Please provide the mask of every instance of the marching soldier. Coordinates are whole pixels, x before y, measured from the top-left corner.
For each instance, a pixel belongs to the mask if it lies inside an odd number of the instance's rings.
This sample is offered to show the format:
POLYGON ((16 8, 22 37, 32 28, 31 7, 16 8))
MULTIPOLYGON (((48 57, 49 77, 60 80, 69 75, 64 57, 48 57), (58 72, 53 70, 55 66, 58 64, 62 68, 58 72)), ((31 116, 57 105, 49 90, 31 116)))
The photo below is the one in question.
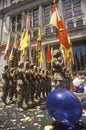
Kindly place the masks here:
POLYGON ((4 68, 4 72, 2 74, 2 79, 1 83, 3 92, 2 99, 2 101, 6 104, 7 104, 7 100, 9 88, 9 84, 8 71, 8 66, 7 64, 4 68))
POLYGON ((24 78, 22 69, 24 65, 25 64, 21 62, 20 64, 19 62, 19 68, 17 70, 17 89, 16 87, 17 93, 17 100, 16 104, 19 110, 22 111, 24 109, 22 107, 23 103, 23 99, 24 85, 25 85, 24 82, 24 78))
POLYGON ((45 70, 45 87, 46 91, 46 95, 47 97, 50 92, 51 90, 51 78, 49 72, 50 71, 45 70))

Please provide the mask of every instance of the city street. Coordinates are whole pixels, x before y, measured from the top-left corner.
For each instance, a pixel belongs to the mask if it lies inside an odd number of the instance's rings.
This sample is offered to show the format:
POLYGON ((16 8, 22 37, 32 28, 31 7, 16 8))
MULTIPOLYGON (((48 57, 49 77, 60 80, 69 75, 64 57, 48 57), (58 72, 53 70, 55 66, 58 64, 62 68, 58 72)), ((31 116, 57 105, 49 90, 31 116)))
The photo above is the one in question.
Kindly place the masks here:
MULTIPOLYGON (((56 126, 54 129, 53 127, 55 123, 51 117, 49 115, 46 109, 45 102, 46 101, 42 100, 41 103, 40 102, 36 104, 32 107, 25 111, 21 112, 18 111, 15 104, 8 105, 4 105, 2 101, 0 99, 0 130, 22 130, 20 129, 29 130, 69 130, 65 127, 64 127, 56 125, 56 126)), ((72 130, 86 130, 86 111, 84 111, 84 113, 79 124, 77 124, 75 128, 72 130)))

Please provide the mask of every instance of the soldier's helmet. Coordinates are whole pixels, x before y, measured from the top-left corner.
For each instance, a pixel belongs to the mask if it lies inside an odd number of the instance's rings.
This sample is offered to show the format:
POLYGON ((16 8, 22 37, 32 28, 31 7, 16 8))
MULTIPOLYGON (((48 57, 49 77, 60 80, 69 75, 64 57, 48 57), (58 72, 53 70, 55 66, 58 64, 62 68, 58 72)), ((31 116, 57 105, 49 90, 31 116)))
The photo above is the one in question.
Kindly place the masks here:
POLYGON ((20 61, 18 64, 18 67, 21 68, 24 66, 24 62, 20 61))
POLYGON ((13 67, 11 68, 10 69, 10 73, 13 73, 14 69, 13 67))
POLYGON ((53 55, 53 57, 60 57, 61 55, 61 51, 59 50, 54 50, 53 55))
POLYGON ((33 68, 36 73, 38 70, 37 66, 34 66, 33 68))
POLYGON ((30 64, 29 68, 32 69, 33 69, 34 65, 35 64, 30 64))
POLYGON ((7 70, 8 69, 8 65, 5 65, 4 68, 4 70, 7 70))

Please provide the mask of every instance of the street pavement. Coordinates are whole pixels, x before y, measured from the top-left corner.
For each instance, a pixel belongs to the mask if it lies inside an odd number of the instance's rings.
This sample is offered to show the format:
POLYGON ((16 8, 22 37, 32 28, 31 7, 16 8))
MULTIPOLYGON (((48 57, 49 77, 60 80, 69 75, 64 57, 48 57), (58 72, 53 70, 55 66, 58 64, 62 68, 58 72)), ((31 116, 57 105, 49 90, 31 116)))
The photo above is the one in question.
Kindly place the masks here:
POLYGON ((74 128, 70 128, 63 126, 54 121, 49 115, 47 111, 45 103, 46 99, 41 100, 41 102, 39 102, 33 106, 32 105, 29 109, 22 112, 19 112, 17 109, 15 104, 5 105, 4 104, 1 99, 0 97, 0 130, 86 130, 86 111, 84 111, 84 113, 81 118, 79 122, 79 124, 78 122, 74 128))

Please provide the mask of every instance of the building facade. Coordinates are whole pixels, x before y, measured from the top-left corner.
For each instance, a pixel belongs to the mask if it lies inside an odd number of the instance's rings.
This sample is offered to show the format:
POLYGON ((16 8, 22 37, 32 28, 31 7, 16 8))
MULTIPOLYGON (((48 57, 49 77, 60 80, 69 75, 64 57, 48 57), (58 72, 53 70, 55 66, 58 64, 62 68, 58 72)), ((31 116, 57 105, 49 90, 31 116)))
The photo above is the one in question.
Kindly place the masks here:
MULTIPOLYGON (((17 35, 15 34, 21 35, 23 28, 25 27, 26 15, 28 13, 30 17, 30 30, 31 42, 31 46, 29 47, 30 57, 31 59, 31 53, 32 49, 36 46, 37 34, 37 30, 39 25, 41 26, 42 38, 41 45, 42 43, 42 50, 44 55, 42 67, 47 68, 48 66, 46 59, 47 47, 48 44, 50 44, 50 47, 54 49, 54 50, 58 48, 59 44, 59 39, 56 39, 56 32, 55 27, 51 26, 49 23, 52 11, 53 4, 53 0, 9 0, 0 0, 0 42, 2 45, 4 50, 0 51, 0 69, 2 69, 2 67, 6 62, 3 58, 3 54, 7 43, 8 35, 8 31, 10 27, 12 30, 13 35, 17 35)), ((68 30, 70 38, 72 43, 72 47, 74 60, 73 71, 85 71, 86 67, 86 8, 85 10, 86 1, 84 0, 57 0, 57 8, 59 13, 64 19, 65 24, 68 30)))

